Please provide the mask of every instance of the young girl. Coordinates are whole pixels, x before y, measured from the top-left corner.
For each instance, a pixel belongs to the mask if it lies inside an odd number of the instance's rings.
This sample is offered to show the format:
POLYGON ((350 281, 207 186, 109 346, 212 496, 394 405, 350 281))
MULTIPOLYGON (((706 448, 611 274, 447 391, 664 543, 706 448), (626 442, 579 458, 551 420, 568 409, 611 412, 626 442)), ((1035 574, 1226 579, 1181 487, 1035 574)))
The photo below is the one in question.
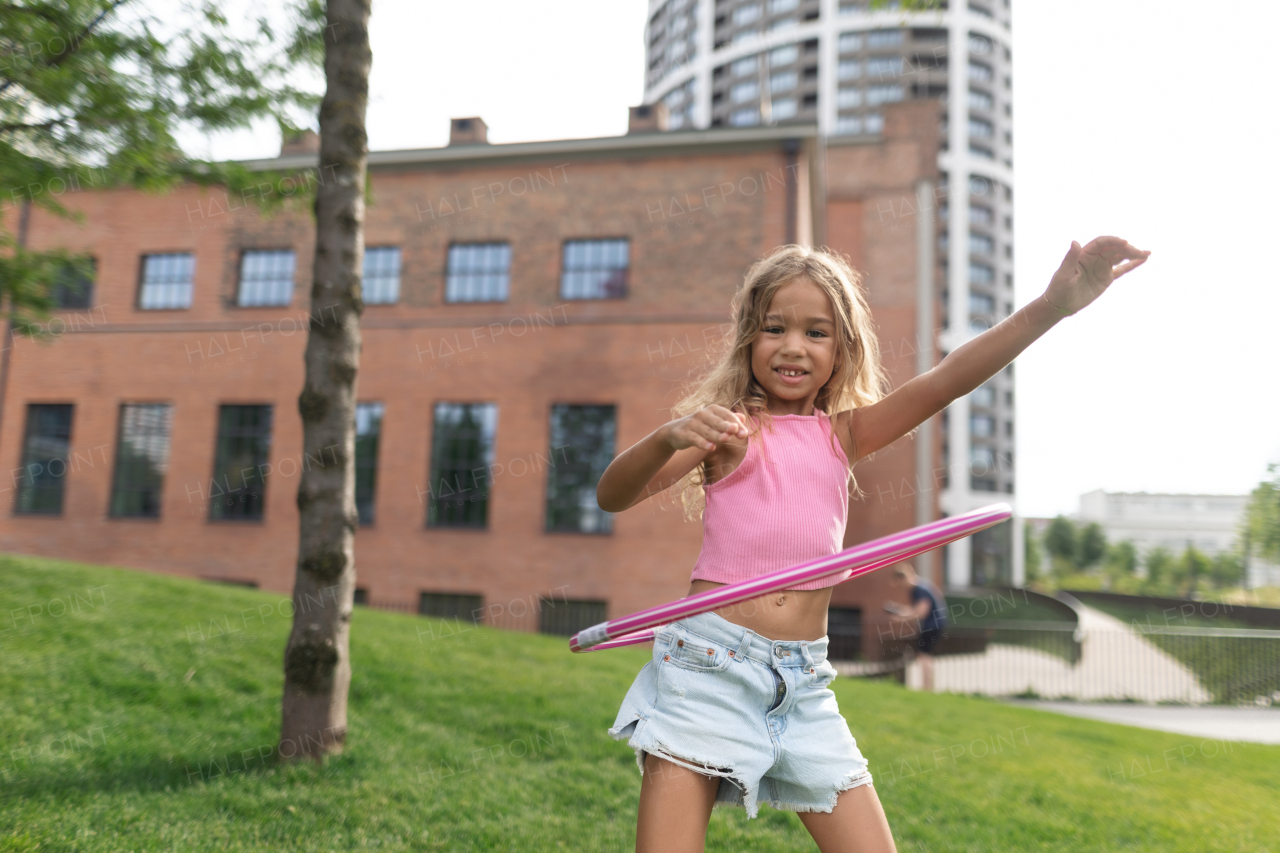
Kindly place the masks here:
MULTIPOLYGON (((703 497, 704 544, 692 574, 691 595, 836 552, 843 548, 852 464, 898 439, 998 372, 1058 321, 1091 303, 1116 279, 1145 262, 1149 254, 1116 237, 1101 237, 1083 247, 1074 242, 1043 295, 948 355, 935 368, 885 395, 877 341, 859 275, 834 253, 785 245, 752 267, 733 302, 736 333, 732 346, 695 391, 674 410, 681 415, 615 458, 598 483, 598 503, 605 511, 620 512, 680 482, 703 497)), ((837 673, 827 659, 826 618, 832 587, 849 577, 848 572, 667 625, 657 630, 652 661, 644 666, 628 692, 610 734, 635 748, 642 775, 636 851, 701 851, 713 806, 738 805, 754 818, 760 801, 797 813, 823 853, 895 850, 892 836, 864 760, 828 686, 837 673)))

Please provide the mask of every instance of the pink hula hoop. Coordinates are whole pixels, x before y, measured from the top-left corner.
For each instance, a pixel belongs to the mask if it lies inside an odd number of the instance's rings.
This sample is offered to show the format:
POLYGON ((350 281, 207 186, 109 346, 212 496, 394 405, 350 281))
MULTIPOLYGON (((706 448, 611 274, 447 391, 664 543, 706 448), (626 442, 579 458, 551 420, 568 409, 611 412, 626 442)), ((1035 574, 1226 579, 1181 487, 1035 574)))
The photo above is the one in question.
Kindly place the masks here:
POLYGON ((795 584, 822 578, 850 569, 855 577, 925 552, 985 529, 1012 517, 1012 510, 1008 503, 999 503, 873 540, 837 553, 741 582, 721 587, 589 627, 570 638, 570 651, 579 652, 607 649, 649 641, 653 638, 655 627, 788 588, 795 584))

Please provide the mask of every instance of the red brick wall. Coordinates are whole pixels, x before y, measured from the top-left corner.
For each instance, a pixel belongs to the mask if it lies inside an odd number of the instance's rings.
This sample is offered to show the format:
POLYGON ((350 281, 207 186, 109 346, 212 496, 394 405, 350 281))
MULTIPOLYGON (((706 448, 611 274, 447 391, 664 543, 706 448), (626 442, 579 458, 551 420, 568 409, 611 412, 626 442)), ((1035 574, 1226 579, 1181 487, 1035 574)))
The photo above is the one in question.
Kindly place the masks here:
MULTIPOLYGON (((403 249, 400 303, 366 308, 358 399, 385 403, 374 526, 361 528, 356 539, 358 582, 376 602, 414 602, 419 591, 478 593, 499 606, 540 594, 608 600, 610 617, 682 596, 700 545, 702 530, 669 499, 617 515, 612 536, 543 532, 550 407, 554 402, 616 404, 620 451, 665 422, 685 383, 699 374, 728 314, 728 300, 751 261, 784 241, 786 197, 781 178, 787 155, 776 145, 728 150, 445 164, 373 171, 366 243, 403 249), (486 401, 498 404, 495 477, 485 531, 424 528, 432 411, 435 401, 486 401), (619 301, 567 302, 558 297, 562 241, 609 235, 631 239, 630 295, 619 301), (499 304, 443 304, 445 261, 450 241, 509 240, 513 256, 509 301, 499 304)), ((283 593, 292 589, 297 531, 295 496, 302 434, 297 416, 313 236, 310 217, 298 209, 263 217, 215 192, 186 188, 161 197, 129 192, 79 192, 63 200, 85 216, 81 225, 36 211, 29 230, 32 247, 65 246, 94 254, 98 267, 94 309, 60 313, 65 325, 52 345, 19 340, 13 348, 0 428, 0 460, 17 469, 28 402, 74 402, 73 451, 84 461, 69 472, 61 517, 0 516, 0 549, 196 576, 249 579, 283 593), (225 403, 273 404, 272 464, 262 522, 209 522, 205 498, 212 470, 218 405, 225 403), (171 451, 160 520, 107 518, 120 403, 166 401, 174 405, 171 451), (297 252, 294 299, 289 309, 234 307, 240 250, 287 247, 297 252), (142 311, 134 308, 142 254, 186 250, 196 254, 194 305, 185 311, 142 311)), ((884 144, 828 149, 827 241, 865 270, 883 342, 914 336, 915 228, 883 229, 876 220, 876 203, 915 184, 922 160, 916 141, 891 139, 884 144)), ((849 544, 913 524, 915 498, 881 501, 876 487, 914 474, 914 452, 906 439, 857 469, 867 499, 852 504, 849 544)), ((879 611, 880 587, 866 583, 839 588, 835 600, 879 611)), ((913 375, 915 356, 885 354, 895 384, 913 375)), ((13 500, 13 475, 3 499, 13 500)))

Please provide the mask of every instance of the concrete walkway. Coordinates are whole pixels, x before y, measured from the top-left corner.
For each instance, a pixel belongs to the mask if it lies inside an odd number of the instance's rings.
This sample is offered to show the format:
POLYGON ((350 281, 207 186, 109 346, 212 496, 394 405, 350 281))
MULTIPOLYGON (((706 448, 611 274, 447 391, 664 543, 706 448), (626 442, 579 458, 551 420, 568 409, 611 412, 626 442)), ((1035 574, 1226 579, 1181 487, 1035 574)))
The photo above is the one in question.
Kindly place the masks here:
MULTIPOLYGON (((1129 699, 1152 704, 1167 701, 1197 704, 1209 702, 1212 698, 1186 666, 1154 645, 1123 622, 1093 608, 1084 607, 1080 627, 1084 639, 1082 659, 1072 666, 1061 657, 1027 647, 992 643, 983 654, 947 656, 935 658, 935 689, 940 692, 979 693, 989 695, 1014 695, 1030 690, 1041 696, 1069 697, 1083 701, 1129 699)), ((918 665, 908 666, 907 685, 919 684, 918 665)))
POLYGON ((1010 704, 1058 713, 1156 730, 1214 739, 1267 744, 1280 744, 1280 709, 1261 708, 1145 706, 1134 704, 1083 703, 1031 700, 1008 700, 1010 704))

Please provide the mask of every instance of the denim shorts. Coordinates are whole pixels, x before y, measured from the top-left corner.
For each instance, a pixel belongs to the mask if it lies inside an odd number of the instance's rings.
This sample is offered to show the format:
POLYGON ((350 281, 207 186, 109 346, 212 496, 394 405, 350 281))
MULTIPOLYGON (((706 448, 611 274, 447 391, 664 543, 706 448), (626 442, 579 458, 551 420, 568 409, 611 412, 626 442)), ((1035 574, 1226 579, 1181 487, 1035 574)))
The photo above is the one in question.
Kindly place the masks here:
POLYGON ((634 748, 642 774, 646 752, 706 775, 721 777, 714 807, 739 806, 753 819, 761 801, 779 809, 800 812, 832 812, 840 792, 873 781, 829 686, 837 673, 826 657, 828 637, 813 641, 773 641, 710 612, 665 625, 656 631, 652 660, 643 666, 629 690, 609 734, 634 748))

